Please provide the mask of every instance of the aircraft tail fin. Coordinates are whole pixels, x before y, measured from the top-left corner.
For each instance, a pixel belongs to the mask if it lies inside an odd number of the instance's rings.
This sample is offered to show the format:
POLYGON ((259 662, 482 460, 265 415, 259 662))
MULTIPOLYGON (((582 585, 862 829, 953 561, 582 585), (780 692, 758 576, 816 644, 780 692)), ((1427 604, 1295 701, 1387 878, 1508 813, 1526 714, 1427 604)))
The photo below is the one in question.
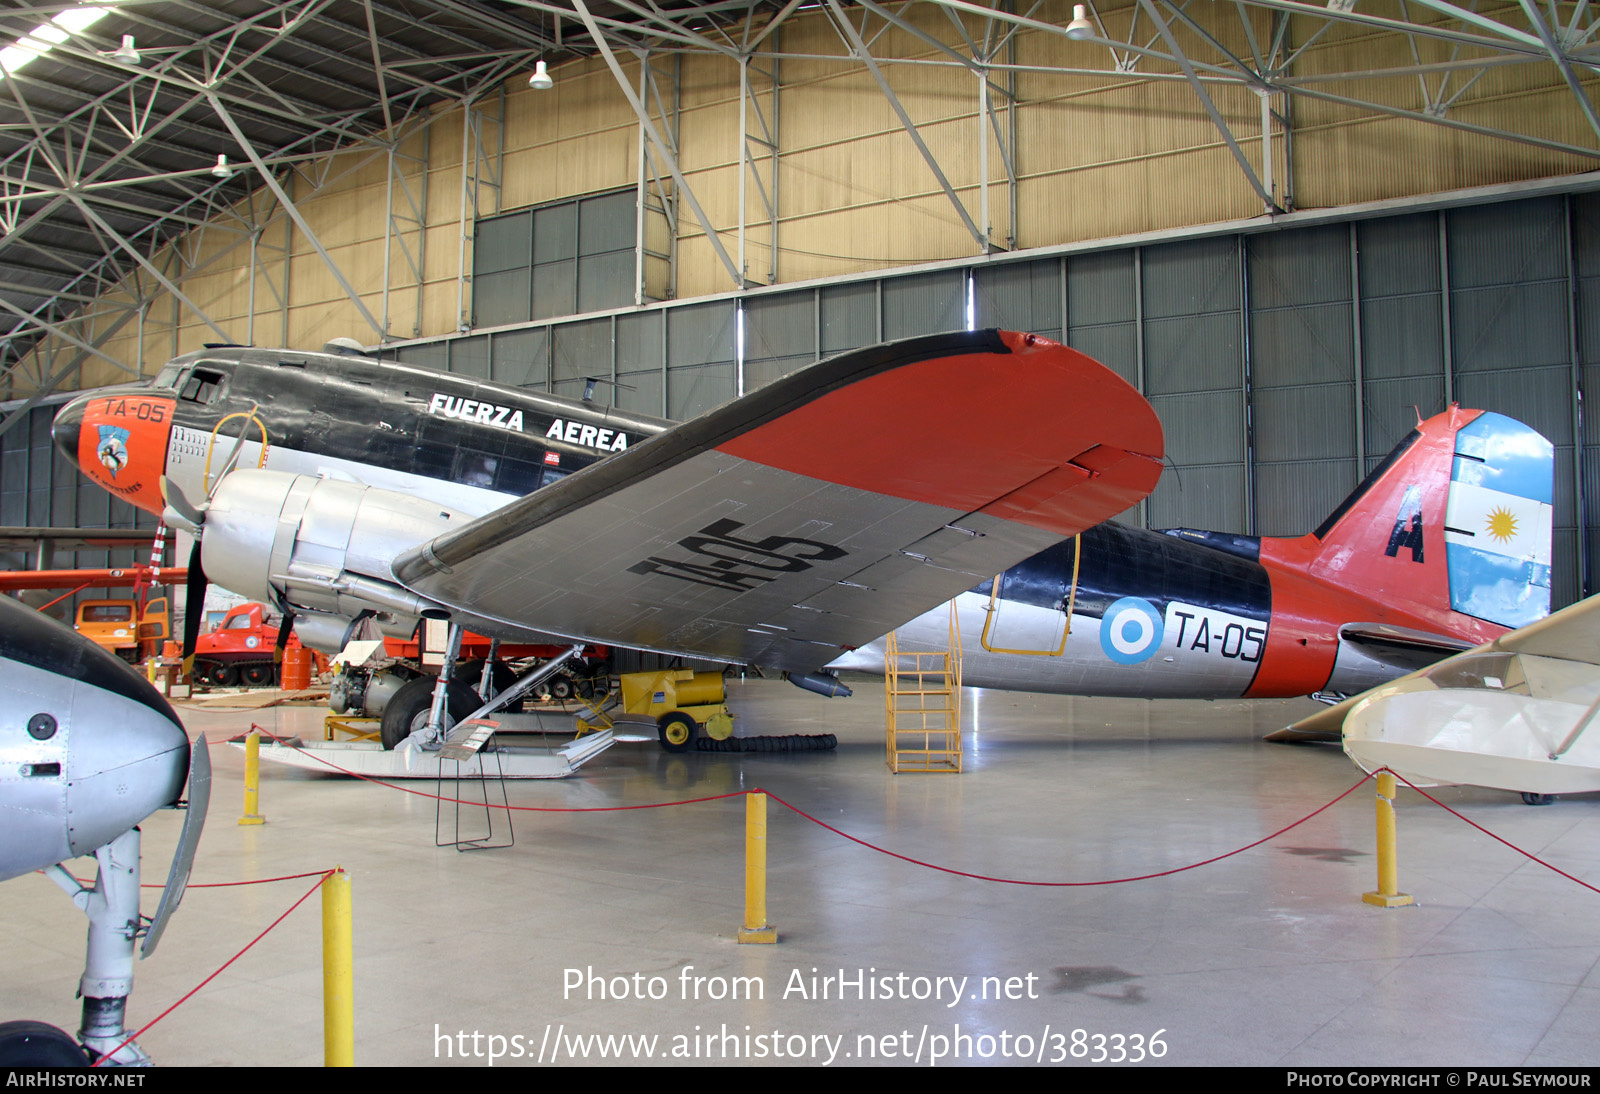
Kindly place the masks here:
POLYGON ((1263 541, 1265 551, 1298 557, 1307 574, 1391 606, 1413 605, 1429 612, 1445 609, 1513 629, 1543 617, 1550 611, 1554 446, 1535 430, 1502 414, 1452 408, 1418 425, 1314 533, 1294 541, 1263 541))

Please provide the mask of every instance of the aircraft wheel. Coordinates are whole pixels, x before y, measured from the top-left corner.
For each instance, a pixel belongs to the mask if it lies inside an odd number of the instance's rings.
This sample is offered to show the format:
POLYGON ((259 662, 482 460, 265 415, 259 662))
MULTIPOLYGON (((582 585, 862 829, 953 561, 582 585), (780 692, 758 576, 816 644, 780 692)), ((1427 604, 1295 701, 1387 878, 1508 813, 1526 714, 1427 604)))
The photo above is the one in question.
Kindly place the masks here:
POLYGON ((258 663, 245 666, 241 672, 245 683, 251 686, 262 686, 274 683, 274 666, 269 663, 258 663))
POLYGON ((658 722, 658 733, 661 745, 668 752, 680 753, 693 750, 698 733, 698 726, 691 717, 679 710, 662 715, 658 722))
MULTIPOLYGON (((385 706, 380 727, 380 738, 384 749, 394 749, 415 730, 425 724, 431 705, 436 678, 424 675, 409 681, 398 690, 385 706)), ((444 722, 446 730, 481 705, 474 690, 458 680, 453 680, 447 690, 444 722)))
POLYGON ((1552 804, 1555 799, 1555 795, 1523 792, 1520 796, 1526 805, 1533 806, 1543 806, 1552 804))
POLYGON ((42 1022, 27 1020, 16 1020, 0 1023, 0 1067, 87 1067, 90 1063, 87 1053, 64 1031, 42 1022))
POLYGON ((231 687, 237 683, 238 676, 234 666, 222 663, 213 662, 206 665, 202 670, 203 681, 211 686, 218 687, 231 687))

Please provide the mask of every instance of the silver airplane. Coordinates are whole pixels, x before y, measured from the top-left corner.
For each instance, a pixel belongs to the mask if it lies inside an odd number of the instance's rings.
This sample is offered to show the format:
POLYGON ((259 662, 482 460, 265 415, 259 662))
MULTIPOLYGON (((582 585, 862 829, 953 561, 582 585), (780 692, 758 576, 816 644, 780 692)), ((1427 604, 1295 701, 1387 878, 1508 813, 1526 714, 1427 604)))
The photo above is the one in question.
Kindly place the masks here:
POLYGON ((25 1020, 0 1023, 0 1066, 146 1065, 151 1060, 124 1030, 125 1005, 132 986, 135 949, 151 954, 185 889, 208 803, 210 770, 204 737, 191 746, 177 715, 153 687, 116 656, 9 597, 0 596, 0 881, 43 870, 89 918, 86 965, 80 984, 83 1022, 76 1038, 46 1023, 25 1020), (179 807, 188 776, 188 812, 165 889, 155 914, 147 920, 140 913, 140 822, 157 809, 179 807), (80 884, 62 863, 82 855, 94 855, 99 869, 92 885, 80 884))

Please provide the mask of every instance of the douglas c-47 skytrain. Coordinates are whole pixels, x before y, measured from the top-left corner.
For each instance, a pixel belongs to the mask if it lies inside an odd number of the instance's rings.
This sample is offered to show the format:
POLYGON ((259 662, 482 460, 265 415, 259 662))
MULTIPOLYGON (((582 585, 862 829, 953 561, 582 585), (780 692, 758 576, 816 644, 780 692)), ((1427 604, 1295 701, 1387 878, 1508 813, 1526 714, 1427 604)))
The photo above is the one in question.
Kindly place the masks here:
MULTIPOLYGON (((850 352, 790 375, 683 425, 352 354, 218 347, 173 360, 152 383, 88 392, 63 408, 54 427, 56 446, 102 487, 199 535, 189 573, 283 610, 307 645, 335 652, 361 618, 392 635, 410 635, 424 617, 519 641, 621 646, 777 669, 816 691, 842 691, 824 667, 882 670, 884 634, 899 627, 905 644, 944 640, 952 597, 966 638, 966 684, 1082 694, 1224 697, 1351 693, 1542 616, 1549 608, 1552 448, 1538 433, 1499 415, 1452 408, 1420 425, 1314 534, 1270 540, 1180 529, 1163 534, 1103 523, 1153 490, 1161 469, 1162 431, 1149 404, 1116 375, 1075 351, 1036 336, 986 331, 932 336, 850 352), (1064 408, 1055 415, 1017 415, 1020 404, 1064 408)), ((384 718, 389 744, 435 720, 416 688, 384 718)), ((470 693, 459 704, 447 671, 442 685, 452 713, 478 707, 470 693)), ((518 681, 533 687, 559 658, 518 681)))

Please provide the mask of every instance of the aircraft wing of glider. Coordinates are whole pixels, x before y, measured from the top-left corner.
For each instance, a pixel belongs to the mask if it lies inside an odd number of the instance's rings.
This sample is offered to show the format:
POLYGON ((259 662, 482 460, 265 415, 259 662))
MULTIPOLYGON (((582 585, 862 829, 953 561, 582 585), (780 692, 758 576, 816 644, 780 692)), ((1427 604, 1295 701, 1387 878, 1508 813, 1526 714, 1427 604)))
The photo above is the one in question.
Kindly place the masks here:
POLYGON ((1109 370, 1071 349, 1035 336, 985 331, 922 337, 846 354, 795 373, 398 556, 393 575, 415 593, 448 607, 468 626, 539 631, 574 639, 800 671, 814 669, 1049 546, 1128 508, 1152 490, 1161 471, 1162 433, 1154 411, 1135 390, 1109 370))
POLYGON ((1590 730, 1600 708, 1600 597, 1593 597, 1491 641, 1445 659, 1302 720, 1280 734, 1339 732, 1346 752, 1366 771, 1388 766, 1417 784, 1472 784, 1542 795, 1600 790, 1600 733, 1590 730))

